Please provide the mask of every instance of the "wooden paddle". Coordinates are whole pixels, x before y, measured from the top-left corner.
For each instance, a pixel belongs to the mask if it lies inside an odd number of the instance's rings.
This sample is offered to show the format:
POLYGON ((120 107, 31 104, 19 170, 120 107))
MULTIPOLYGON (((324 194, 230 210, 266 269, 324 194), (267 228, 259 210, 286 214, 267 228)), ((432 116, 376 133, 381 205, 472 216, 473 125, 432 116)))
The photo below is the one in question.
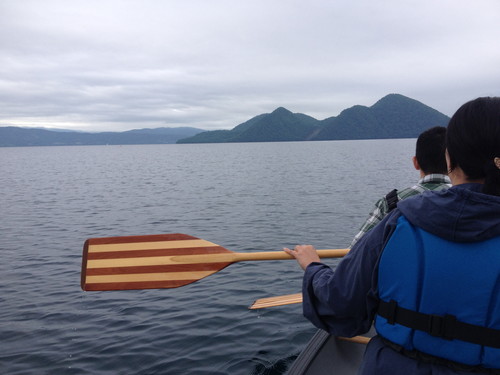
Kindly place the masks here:
POLYGON ((295 293, 297 294, 292 294, 273 297, 270 297, 258 299, 248 308, 251 309, 260 309, 269 307, 280 306, 290 304, 298 303, 302 303, 303 300, 302 293, 295 293))
POLYGON ((364 344, 364 345, 368 344, 371 339, 371 337, 361 336, 347 337, 343 337, 337 336, 337 338, 344 341, 348 341, 360 344, 364 344))
MULTIPOLYGON (((81 279, 82 290, 90 291, 171 288, 183 286, 199 280, 219 271, 233 263, 243 261, 294 259, 283 251, 235 253, 216 244, 185 234, 161 234, 157 235, 96 238, 85 240, 83 252, 81 279)), ((319 257, 343 257, 349 249, 317 250, 319 257)))
MULTIPOLYGON (((303 299, 301 292, 295 294, 285 295, 273 297, 263 298, 256 300, 248 309, 259 309, 269 307, 278 306, 297 303, 302 303, 303 299)), ((371 337, 362 336, 346 337, 337 336, 338 339, 366 345, 370 341, 371 337)))

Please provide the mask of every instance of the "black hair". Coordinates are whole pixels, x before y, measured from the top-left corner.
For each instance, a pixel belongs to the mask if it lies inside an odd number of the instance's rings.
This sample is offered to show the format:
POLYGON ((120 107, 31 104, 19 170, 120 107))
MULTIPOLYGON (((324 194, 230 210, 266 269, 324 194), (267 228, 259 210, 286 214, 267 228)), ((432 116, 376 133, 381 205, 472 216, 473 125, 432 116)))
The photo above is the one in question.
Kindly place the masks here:
POLYGON ((437 126, 429 129, 420 134, 416 143, 416 157, 421 169, 426 175, 432 173, 447 174, 447 167, 445 153, 446 145, 446 128, 437 126))
POLYGON ((460 107, 450 120, 447 130, 446 145, 448 151, 450 163, 450 171, 460 166, 468 180, 484 179, 483 193, 500 196, 500 170, 495 164, 495 158, 500 158, 500 97, 483 97, 468 102, 460 107))

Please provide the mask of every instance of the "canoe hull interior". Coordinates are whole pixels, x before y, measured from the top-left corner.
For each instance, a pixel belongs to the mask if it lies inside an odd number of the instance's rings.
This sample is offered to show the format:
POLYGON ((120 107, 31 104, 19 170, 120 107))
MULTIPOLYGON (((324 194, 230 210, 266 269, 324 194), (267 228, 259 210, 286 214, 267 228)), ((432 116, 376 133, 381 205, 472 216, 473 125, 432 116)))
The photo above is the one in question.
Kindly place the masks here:
POLYGON ((306 347, 297 358, 292 365, 286 375, 307 375, 330 374, 348 375, 357 374, 359 368, 365 351, 366 345, 342 340, 330 335, 326 332, 322 330, 318 330, 306 347))

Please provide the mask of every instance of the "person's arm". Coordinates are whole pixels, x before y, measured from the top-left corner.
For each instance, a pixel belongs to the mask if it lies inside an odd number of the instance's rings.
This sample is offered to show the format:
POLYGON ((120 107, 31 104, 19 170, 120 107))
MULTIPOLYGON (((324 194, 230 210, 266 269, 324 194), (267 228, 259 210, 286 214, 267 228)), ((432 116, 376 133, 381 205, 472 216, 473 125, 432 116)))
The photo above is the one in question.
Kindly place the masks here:
POLYGON ((377 305, 377 276, 378 260, 386 240, 395 226, 395 215, 391 214, 358 242, 343 259, 334 271, 329 267, 317 260, 306 264, 312 259, 310 255, 314 250, 313 246, 297 247, 299 251, 290 251, 291 255, 295 256, 301 266, 306 266, 303 282, 303 308, 304 316, 310 320, 314 325, 335 335, 352 336, 364 333, 370 329, 377 305))

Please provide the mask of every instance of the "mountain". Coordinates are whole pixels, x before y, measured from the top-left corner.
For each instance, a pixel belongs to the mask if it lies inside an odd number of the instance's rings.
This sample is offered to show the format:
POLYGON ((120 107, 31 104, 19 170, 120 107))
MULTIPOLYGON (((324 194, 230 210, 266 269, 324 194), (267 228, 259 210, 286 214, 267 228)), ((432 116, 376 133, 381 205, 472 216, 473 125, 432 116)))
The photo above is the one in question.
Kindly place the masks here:
POLYGON ((202 143, 225 142, 269 142, 292 141, 302 141, 307 139, 318 127, 319 121, 309 116, 302 114, 295 114, 284 108, 280 107, 271 113, 257 116, 229 131, 209 131, 201 133, 189 138, 180 140, 176 143, 202 143))
POLYGON ((447 116, 413 99, 397 94, 389 94, 370 107, 360 106, 354 106, 341 112, 338 117, 333 117, 323 120, 323 128, 314 139, 316 140, 364 139, 411 138, 416 138, 423 131, 434 126, 446 126, 449 120, 447 116))
POLYGON ((176 143, 202 143, 247 142, 292 141, 317 140, 372 139, 397 138, 416 138, 423 131, 434 126, 446 126, 449 120, 447 116, 415 100, 399 94, 389 94, 370 107, 357 105, 343 111, 336 117, 331 117, 321 121, 300 113, 293 113, 286 109, 281 107, 269 114, 261 114, 237 126, 231 130, 207 131, 185 139, 181 139, 176 143))
POLYGON ((162 127, 158 128, 147 128, 128 130, 123 133, 145 134, 164 135, 168 135, 173 136, 182 135, 186 136, 187 135, 192 136, 199 133, 205 131, 200 129, 189 127, 178 127, 174 128, 166 127, 162 127))
POLYGON ((399 94, 389 94, 370 107, 356 105, 343 111, 336 117, 330 117, 321 121, 304 114, 292 112, 280 106, 271 113, 261 114, 229 130, 204 131, 200 129, 185 127, 173 128, 137 129, 121 132, 113 132, 91 133, 43 129, 11 127, 0 127, 0 147, 17 146, 95 145, 165 144, 174 143, 215 143, 238 142, 267 142, 323 140, 372 139, 397 138, 416 138, 423 131, 434 126, 446 126, 449 120, 447 116, 418 101, 399 94))
POLYGON ((90 133, 69 131, 12 127, 0 127, 0 147, 29 146, 51 146, 74 145, 120 145, 143 144, 175 144, 179 139, 192 136, 203 131, 202 129, 191 128, 187 127, 171 128, 143 129, 139 129, 122 132, 112 132, 90 133))

